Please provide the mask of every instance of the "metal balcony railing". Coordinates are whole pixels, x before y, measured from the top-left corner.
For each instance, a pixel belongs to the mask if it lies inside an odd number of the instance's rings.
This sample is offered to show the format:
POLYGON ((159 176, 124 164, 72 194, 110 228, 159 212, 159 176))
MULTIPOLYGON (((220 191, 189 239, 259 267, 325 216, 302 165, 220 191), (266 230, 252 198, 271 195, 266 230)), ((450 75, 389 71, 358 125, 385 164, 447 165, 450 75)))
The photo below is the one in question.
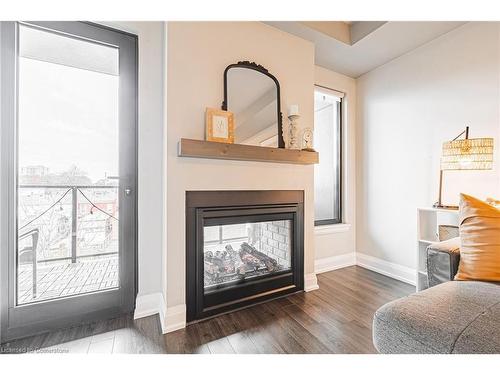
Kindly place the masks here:
MULTIPOLYGON (((118 204, 118 186, 100 185, 39 185, 23 184, 18 186, 19 192, 23 189, 57 189, 62 190, 66 189, 65 192, 46 209, 36 216, 27 220, 27 223, 19 223, 18 236, 18 242, 27 237, 35 230, 37 234, 36 241, 32 241, 32 245, 22 249, 18 249, 19 255, 22 251, 25 254, 30 251, 32 252, 32 257, 27 256, 26 259, 30 259, 34 267, 33 273, 36 274, 36 263, 43 263, 67 260, 71 260, 72 263, 76 263, 79 258, 97 257, 102 256, 117 254, 118 251, 88 253, 81 255, 77 255, 77 235, 79 218, 78 211, 79 193, 86 202, 91 206, 91 210, 97 210, 102 212, 110 218, 118 221, 119 219, 113 215, 115 213, 110 213, 99 207, 99 202, 96 203, 87 197, 84 190, 95 189, 113 189, 117 191, 116 196, 116 204, 118 204), (62 200, 71 192, 71 255, 66 257, 60 257, 45 259, 37 259, 37 246, 40 242, 38 238, 38 234, 41 230, 37 226, 37 221, 39 221, 59 204, 63 205, 62 200)), ((34 293, 37 288, 34 286, 34 293)))

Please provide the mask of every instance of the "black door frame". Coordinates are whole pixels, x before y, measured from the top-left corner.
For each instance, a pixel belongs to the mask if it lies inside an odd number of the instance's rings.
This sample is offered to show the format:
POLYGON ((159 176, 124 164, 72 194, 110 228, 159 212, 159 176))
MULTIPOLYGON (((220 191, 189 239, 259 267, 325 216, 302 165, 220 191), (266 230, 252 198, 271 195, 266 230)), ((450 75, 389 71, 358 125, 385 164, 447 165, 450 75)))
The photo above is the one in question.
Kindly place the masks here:
POLYGON ((15 339, 87 322, 115 317, 134 310, 137 291, 137 184, 138 79, 138 36, 89 22, 21 22, 29 26, 98 43, 111 45, 120 49, 120 91, 119 95, 120 141, 120 172, 119 195, 120 208, 126 209, 127 215, 120 215, 120 288, 113 290, 76 296, 24 305, 17 305, 15 294, 17 231, 17 80, 18 70, 17 66, 18 34, 19 22, 1 22, 1 35, 2 63, 1 68, 2 128, 2 177, 1 204, 2 212, 0 225, 1 241, 0 263, 1 285, 1 312, 0 342, 15 339), (127 150, 122 149, 125 143, 127 150))

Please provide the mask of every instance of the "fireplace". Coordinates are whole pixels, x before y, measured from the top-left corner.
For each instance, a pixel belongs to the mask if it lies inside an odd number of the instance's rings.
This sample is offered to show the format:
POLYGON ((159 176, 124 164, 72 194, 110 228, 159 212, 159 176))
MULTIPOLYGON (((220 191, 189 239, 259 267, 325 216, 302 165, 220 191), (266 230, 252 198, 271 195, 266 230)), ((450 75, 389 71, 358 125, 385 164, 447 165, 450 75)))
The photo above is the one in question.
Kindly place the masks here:
POLYGON ((186 242, 187 246, 186 261, 186 283, 187 321, 190 322, 288 294, 303 290, 303 191, 188 191, 186 195, 186 242))

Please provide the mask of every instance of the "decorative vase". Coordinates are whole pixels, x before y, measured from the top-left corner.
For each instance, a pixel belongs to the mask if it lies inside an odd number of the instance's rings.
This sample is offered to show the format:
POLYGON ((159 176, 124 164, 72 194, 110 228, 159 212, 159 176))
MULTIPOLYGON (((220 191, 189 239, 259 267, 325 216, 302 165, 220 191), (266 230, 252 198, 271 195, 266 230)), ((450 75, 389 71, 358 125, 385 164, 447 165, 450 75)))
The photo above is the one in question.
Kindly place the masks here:
POLYGON ((298 121, 299 117, 300 119, 300 115, 289 115, 288 118, 290 120, 289 131, 289 137, 288 148, 291 149, 300 149, 300 146, 297 137, 298 127, 297 129, 298 121))

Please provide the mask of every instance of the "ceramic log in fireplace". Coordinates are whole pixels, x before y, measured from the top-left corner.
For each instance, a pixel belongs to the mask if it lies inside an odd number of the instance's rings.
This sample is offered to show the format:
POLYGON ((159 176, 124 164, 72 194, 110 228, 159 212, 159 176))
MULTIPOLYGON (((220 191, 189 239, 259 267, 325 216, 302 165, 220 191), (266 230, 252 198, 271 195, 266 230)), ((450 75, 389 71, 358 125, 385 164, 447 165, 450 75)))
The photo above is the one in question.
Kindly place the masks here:
POLYGON ((188 191, 186 195, 186 231, 187 237, 186 278, 187 321, 190 322, 288 294, 303 290, 303 191, 188 191))

